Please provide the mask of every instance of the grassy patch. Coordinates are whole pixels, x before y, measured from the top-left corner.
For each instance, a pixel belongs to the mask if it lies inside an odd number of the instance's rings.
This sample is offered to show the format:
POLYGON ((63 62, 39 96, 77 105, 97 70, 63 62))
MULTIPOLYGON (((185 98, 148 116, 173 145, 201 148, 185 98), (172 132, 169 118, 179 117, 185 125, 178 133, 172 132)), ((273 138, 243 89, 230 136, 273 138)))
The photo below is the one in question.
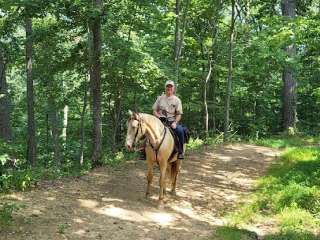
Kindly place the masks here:
POLYGON ((249 231, 244 229, 240 229, 236 227, 228 226, 224 226, 222 227, 218 227, 216 231, 216 235, 218 240, 252 240, 257 239, 256 233, 252 232, 249 231))
MULTIPOLYGON (((224 226, 222 227, 218 227, 215 232, 214 237, 212 237, 212 239, 219 240, 254 240, 258 239, 258 237, 256 233, 248 230, 239 228, 235 226, 224 226)), ((293 229, 286 231, 280 231, 279 233, 266 235, 263 239, 266 240, 319 240, 320 238, 316 236, 310 232, 305 230, 298 229, 292 230, 293 229)))
POLYGON ((282 232, 277 234, 271 235, 266 236, 264 239, 267 240, 319 240, 320 238, 312 233, 307 231, 291 231, 289 232, 282 232))
POLYGON ((230 214, 229 218, 233 224, 253 223, 259 221, 275 221, 280 232, 279 235, 270 236, 265 239, 320 239, 313 235, 320 227, 320 149, 313 144, 318 140, 306 137, 301 139, 295 138, 259 140, 260 145, 278 147, 284 147, 287 149, 270 168, 266 176, 259 179, 256 192, 250 198, 250 203, 243 206, 234 213, 230 214))

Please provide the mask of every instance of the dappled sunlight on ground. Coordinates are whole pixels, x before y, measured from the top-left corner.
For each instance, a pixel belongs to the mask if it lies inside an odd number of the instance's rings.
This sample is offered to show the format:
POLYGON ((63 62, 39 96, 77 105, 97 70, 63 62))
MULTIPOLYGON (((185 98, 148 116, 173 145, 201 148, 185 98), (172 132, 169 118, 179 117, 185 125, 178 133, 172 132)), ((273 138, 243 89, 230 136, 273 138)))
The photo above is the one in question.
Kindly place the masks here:
POLYGON ((237 144, 224 147, 208 148, 200 152, 189 153, 183 161, 181 172, 178 178, 177 196, 166 195, 164 209, 158 208, 159 174, 157 167, 154 168, 154 180, 152 186, 152 194, 149 199, 145 199, 146 179, 146 161, 131 161, 117 169, 107 168, 96 169, 87 175, 77 178, 68 178, 55 181, 46 181, 30 192, 12 194, 1 196, 0 200, 25 204, 26 208, 20 210, 14 217, 17 224, 11 226, 5 229, 0 239, 30 240, 61 239, 115 239, 119 240, 130 239, 158 239, 183 240, 206 239, 213 235, 215 227, 224 225, 225 221, 222 217, 223 213, 230 211, 243 199, 242 197, 250 193, 256 178, 262 175, 277 152, 268 148, 242 144, 237 144))

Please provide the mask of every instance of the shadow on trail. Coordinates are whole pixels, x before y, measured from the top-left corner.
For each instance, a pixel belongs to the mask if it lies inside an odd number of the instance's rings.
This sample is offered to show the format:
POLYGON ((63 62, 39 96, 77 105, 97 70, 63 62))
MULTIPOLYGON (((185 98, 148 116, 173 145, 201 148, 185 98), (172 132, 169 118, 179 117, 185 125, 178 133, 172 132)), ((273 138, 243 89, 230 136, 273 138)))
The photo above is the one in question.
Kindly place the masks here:
POLYGON ((17 216, 18 224, 5 229, 0 239, 115 239, 174 239, 207 239, 212 236, 216 228, 224 224, 221 213, 233 209, 244 194, 250 193, 254 180, 262 174, 274 156, 271 149, 249 145, 236 145, 218 149, 206 148, 202 152, 190 153, 183 161, 181 172, 178 178, 177 196, 167 195, 165 207, 161 210, 157 208, 158 186, 159 174, 155 168, 151 199, 145 199, 146 177, 146 163, 142 161, 133 161, 129 162, 119 169, 104 168, 96 169, 86 176, 55 182, 54 186, 43 186, 36 190, 10 196, 14 200, 25 203, 28 207, 17 216))

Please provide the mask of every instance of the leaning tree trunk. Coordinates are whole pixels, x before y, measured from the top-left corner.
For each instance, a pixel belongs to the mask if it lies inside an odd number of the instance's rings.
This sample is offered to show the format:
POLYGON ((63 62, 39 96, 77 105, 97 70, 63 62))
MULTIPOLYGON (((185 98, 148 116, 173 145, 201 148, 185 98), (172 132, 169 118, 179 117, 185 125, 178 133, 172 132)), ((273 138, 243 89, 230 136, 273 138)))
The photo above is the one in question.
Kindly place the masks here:
POLYGON ((212 124, 211 128, 213 133, 217 132, 216 131, 216 87, 218 80, 218 75, 216 70, 217 52, 216 47, 217 49, 217 39, 216 35, 217 33, 217 29, 216 29, 213 34, 212 39, 212 65, 211 84, 211 92, 212 106, 212 110, 211 114, 212 114, 211 124, 212 124))
POLYGON ((207 64, 208 69, 207 73, 205 73, 206 69, 206 67, 204 63, 202 65, 202 70, 204 78, 203 83, 203 107, 204 113, 203 111, 204 117, 204 123, 205 137, 208 138, 209 136, 209 121, 208 102, 207 104, 208 98, 207 100, 208 92, 208 84, 211 77, 212 71, 212 63, 209 51, 205 46, 203 39, 200 39, 200 47, 202 55, 202 59, 207 58, 207 64))
MULTIPOLYGON (((289 133, 290 129, 294 130, 296 128, 297 116, 296 108, 297 100, 297 96, 296 89, 297 83, 296 81, 293 67, 288 64, 287 63, 284 67, 282 76, 283 82, 282 110, 283 118, 283 127, 285 132, 289 133)), ((282 0, 281 6, 282 8, 282 15, 287 18, 291 19, 295 18, 296 4, 296 0, 282 0)), ((296 47, 292 44, 286 47, 286 52, 290 59, 294 58, 296 54, 296 47)))
POLYGON ((181 2, 180 0, 176 0, 175 7, 176 20, 175 33, 174 55, 175 71, 175 80, 177 84, 179 81, 180 61, 180 56, 181 58, 183 44, 184 38, 184 34, 186 26, 187 20, 186 21, 189 8, 190 0, 187 0, 184 9, 184 13, 182 19, 181 18, 181 2))
POLYGON ((229 54, 229 58, 228 56, 229 61, 228 78, 227 85, 227 89, 225 102, 225 106, 224 125, 224 134, 223 141, 226 142, 228 141, 229 125, 229 121, 230 103, 230 99, 232 91, 232 83, 233 59, 232 53, 233 47, 234 30, 235 18, 235 0, 232 0, 232 7, 231 22, 230 29, 229 46, 229 50, 228 48, 229 54))
POLYGON ((33 52, 32 29, 32 18, 27 16, 25 19, 26 41, 25 50, 26 48, 26 61, 27 83, 27 114, 28 118, 27 122, 28 126, 27 135, 27 159, 28 163, 34 165, 36 162, 36 145, 35 130, 34 107, 34 95, 33 90, 32 67, 32 56, 33 52))
POLYGON ((1 47, 0 48, 0 138, 6 141, 8 141, 12 140, 12 133, 10 121, 10 110, 9 112, 10 106, 10 102, 9 98, 8 93, 6 78, 6 62, 5 53, 1 47))
POLYGON ((180 14, 181 4, 180 0, 176 0, 175 7, 176 20, 175 33, 175 44, 174 53, 175 71, 175 77, 176 82, 178 82, 179 74, 179 52, 181 41, 181 29, 180 31, 181 25, 180 14))
MULTIPOLYGON (((100 164, 101 153, 102 149, 102 130, 101 107, 101 64, 100 60, 101 52, 101 24, 100 15, 96 15, 90 22, 90 31, 92 35, 92 41, 90 49, 92 58, 90 61, 90 80, 92 99, 92 108, 93 130, 93 148, 92 161, 94 167, 100 164)), ((101 12, 102 8, 102 0, 93 0, 93 6, 101 12)))
MULTIPOLYGON (((130 52, 127 52, 125 59, 126 59, 123 68, 122 72, 123 70, 122 78, 117 86, 117 95, 115 101, 114 107, 112 113, 113 124, 112 143, 112 151, 115 152, 119 149, 117 149, 118 144, 121 140, 120 141, 121 133, 121 116, 123 101, 122 97, 123 97, 125 93, 125 89, 124 87, 128 70, 128 66, 130 58, 130 52)), ((127 40, 128 44, 130 44, 131 38, 131 34, 133 26, 134 25, 130 25, 128 33, 128 37, 127 40)), ((134 10, 133 16, 135 17, 136 13, 134 10)))
POLYGON ((222 18, 221 14, 223 7, 223 1, 221 0, 215 0, 214 2, 215 8, 215 12, 214 10, 212 21, 212 37, 211 35, 212 42, 211 49, 212 57, 211 55, 212 63, 212 71, 211 78, 210 83, 211 81, 211 87, 210 89, 212 102, 211 106, 212 112, 212 118, 211 122, 212 126, 211 126, 213 134, 214 133, 216 133, 216 91, 218 79, 217 69, 216 68, 218 57, 217 58, 218 52, 218 40, 219 22, 222 18))
POLYGON ((84 160, 84 146, 85 138, 84 123, 86 111, 87 103, 87 98, 88 93, 87 80, 85 80, 84 85, 84 92, 83 101, 83 105, 81 113, 81 121, 80 125, 81 135, 80 154, 80 164, 82 167, 84 160))
POLYGON ((205 134, 207 139, 209 136, 209 115, 208 108, 207 99, 208 83, 211 76, 212 70, 212 63, 208 53, 208 67, 209 69, 204 82, 204 105, 205 123, 205 134))

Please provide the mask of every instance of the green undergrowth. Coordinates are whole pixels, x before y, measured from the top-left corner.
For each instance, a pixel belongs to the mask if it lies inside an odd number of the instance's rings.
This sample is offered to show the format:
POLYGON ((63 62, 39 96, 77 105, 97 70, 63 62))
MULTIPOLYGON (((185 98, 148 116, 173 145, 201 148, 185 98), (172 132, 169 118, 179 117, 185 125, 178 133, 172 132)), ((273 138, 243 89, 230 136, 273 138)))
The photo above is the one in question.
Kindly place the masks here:
POLYGON ((27 207, 25 205, 12 202, 13 203, 9 203, 5 202, 7 203, 0 203, 0 230, 2 226, 3 227, 10 225, 14 223, 13 216, 13 214, 19 210, 19 209, 27 207))
MULTIPOLYGON (((90 160, 84 161, 83 165, 80 165, 78 159, 74 160, 64 159, 63 163, 57 165, 49 161, 41 159, 36 166, 31 166, 26 164, 25 160, 21 160, 17 158, 13 159, 12 154, 3 152, 0 156, 0 193, 12 191, 24 191, 36 186, 38 182, 42 180, 55 179, 66 177, 80 176, 87 173, 92 167, 90 160)), ((125 151, 114 153, 106 150, 102 155, 100 166, 118 167, 126 161, 133 158, 137 155, 125 151)))
POLYGON ((305 136, 290 136, 292 137, 286 136, 276 136, 274 137, 261 139, 255 140, 250 140, 248 141, 254 144, 268 147, 284 149, 283 148, 293 147, 312 146, 320 146, 320 139, 319 137, 305 136))
POLYGON ((268 236, 264 239, 302 239, 309 240, 320 239, 318 230, 320 229, 320 149, 317 145, 318 139, 310 137, 305 137, 301 138, 295 137, 282 139, 278 138, 265 139, 257 141, 256 144, 270 147, 283 148, 284 150, 281 154, 270 167, 266 175, 258 179, 256 190, 249 198, 249 203, 241 206, 236 212, 231 213, 227 216, 232 226, 240 226, 254 224, 258 222, 273 222, 280 233, 268 236))

